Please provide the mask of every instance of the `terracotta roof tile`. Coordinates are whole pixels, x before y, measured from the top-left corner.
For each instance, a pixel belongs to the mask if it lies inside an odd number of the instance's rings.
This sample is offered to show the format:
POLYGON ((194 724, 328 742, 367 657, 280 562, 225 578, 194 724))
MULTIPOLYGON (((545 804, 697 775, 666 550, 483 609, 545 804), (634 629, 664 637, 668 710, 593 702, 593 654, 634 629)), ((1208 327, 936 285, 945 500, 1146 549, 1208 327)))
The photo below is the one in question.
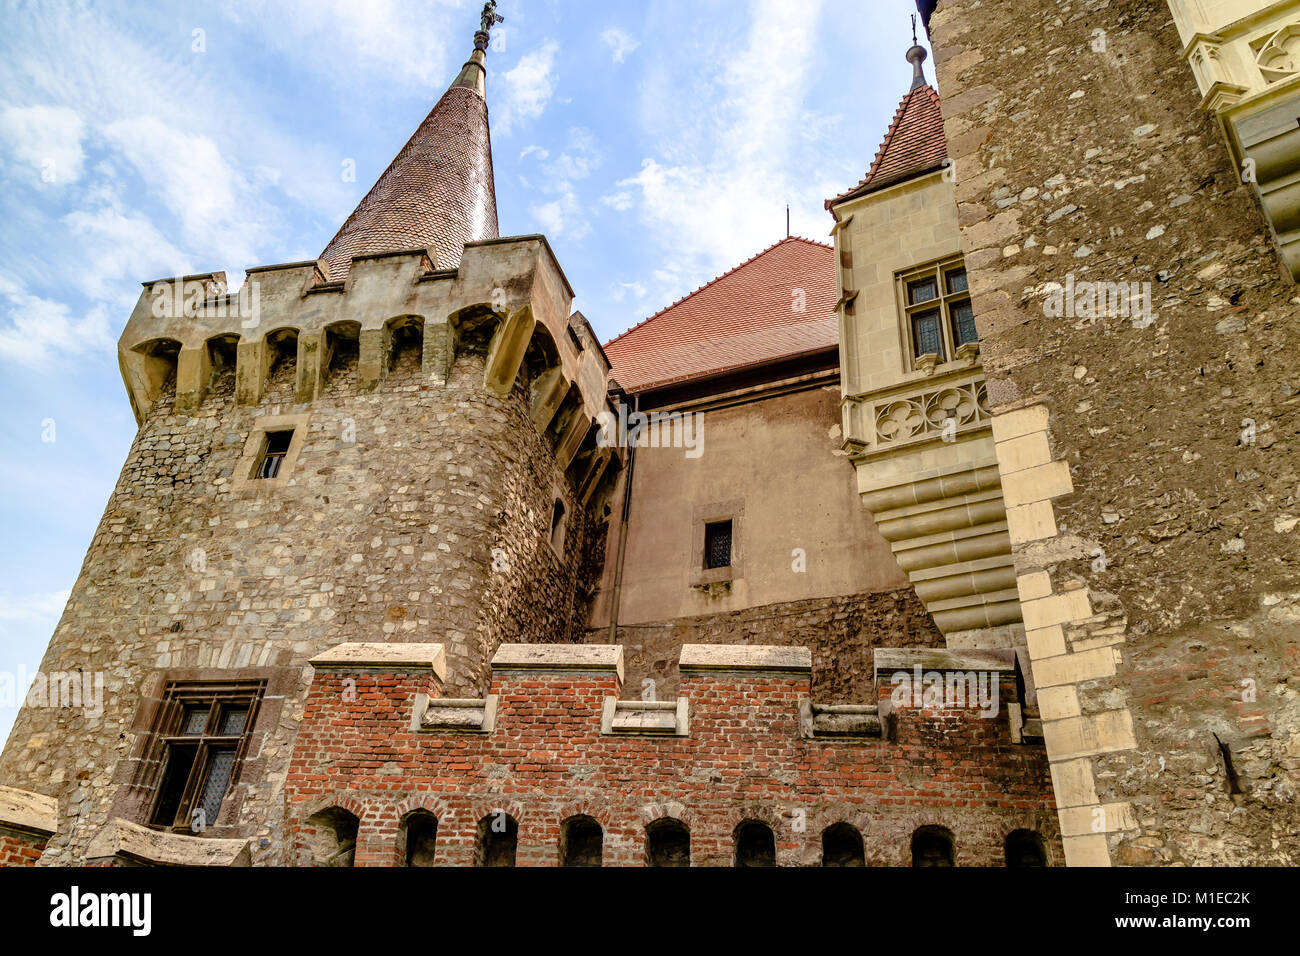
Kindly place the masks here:
POLYGON ((449 88, 321 254, 330 265, 330 280, 346 278, 353 256, 433 247, 439 270, 458 267, 466 242, 499 237, 486 101, 477 91, 460 86, 449 88))
POLYGON ((835 346, 838 342, 837 295, 833 247, 799 237, 786 238, 605 344, 614 380, 632 392, 835 346), (804 312, 795 312, 796 289, 803 289, 804 312))
POLYGON ((872 165, 865 177, 853 188, 840 195, 826 201, 826 208, 942 166, 948 155, 939 97, 936 91, 927 84, 911 89, 902 100, 872 165))

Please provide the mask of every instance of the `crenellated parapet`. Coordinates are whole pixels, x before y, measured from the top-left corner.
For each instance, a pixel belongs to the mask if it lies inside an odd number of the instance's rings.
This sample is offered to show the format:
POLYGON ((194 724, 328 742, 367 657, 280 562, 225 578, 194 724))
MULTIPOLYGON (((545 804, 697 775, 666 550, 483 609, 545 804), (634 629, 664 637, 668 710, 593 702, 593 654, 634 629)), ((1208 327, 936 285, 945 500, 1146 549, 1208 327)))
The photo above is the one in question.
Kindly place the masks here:
POLYGON ((606 865, 645 863, 645 830, 666 817, 689 828, 690 861, 697 865, 731 865, 737 829, 754 820, 775 830, 777 861, 788 864, 817 862, 823 831, 839 823, 871 834, 871 863, 902 863, 916 828, 937 827, 954 834, 962 863, 999 863, 1008 832, 1038 832, 1059 862, 1059 837, 1043 751, 1021 733, 1015 659, 1012 651, 877 650, 875 703, 840 706, 811 699, 811 654, 803 647, 686 645, 680 654, 680 695, 669 701, 624 700, 621 646, 502 644, 493 659, 490 691, 479 699, 442 699, 446 669, 440 644, 339 646, 317 657, 285 789, 298 864, 339 865, 341 850, 358 865, 396 865, 414 854, 415 813, 435 864, 468 865, 484 857, 494 818, 516 835, 519 865, 555 865, 573 818, 602 830, 606 865))
POLYGON ((174 383, 176 412, 192 412, 201 406, 216 373, 224 363, 234 365, 236 402, 258 405, 278 359, 293 362, 293 402, 306 405, 321 395, 336 348, 356 348, 359 390, 374 390, 385 381, 398 340, 419 340, 421 387, 444 386, 459 349, 474 346, 486 350, 483 387, 499 397, 510 393, 529 354, 540 364, 530 381, 531 417, 539 432, 556 429, 557 455, 565 466, 574 458, 604 405, 608 363, 583 317, 570 311, 574 294, 546 239, 540 235, 470 243, 457 269, 437 270, 425 249, 356 257, 344 281, 330 281, 324 260, 253 268, 239 292, 228 292, 223 272, 147 282, 119 342, 118 353, 124 379, 138 420, 143 421, 174 383))

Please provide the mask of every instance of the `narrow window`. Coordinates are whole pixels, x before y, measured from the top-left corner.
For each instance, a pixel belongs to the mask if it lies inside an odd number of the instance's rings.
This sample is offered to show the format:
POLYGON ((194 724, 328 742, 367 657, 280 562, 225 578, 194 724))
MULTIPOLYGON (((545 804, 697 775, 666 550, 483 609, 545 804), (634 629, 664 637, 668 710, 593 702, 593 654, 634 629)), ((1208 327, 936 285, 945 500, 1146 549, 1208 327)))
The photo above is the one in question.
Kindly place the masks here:
POLYGON ((965 344, 978 341, 978 335, 976 330, 972 307, 969 300, 951 304, 950 311, 952 326, 952 336, 955 347, 959 347, 965 344))
POLYGON ((512 867, 516 865, 518 825, 514 818, 502 810, 497 810, 482 819, 478 825, 475 864, 482 867, 512 867))
POLYGON ((562 556, 563 551, 566 521, 566 509, 562 501, 558 497, 554 503, 553 507, 550 538, 553 549, 562 556))
POLYGON ((928 276, 908 283, 908 305, 917 305, 932 301, 938 297, 937 284, 934 276, 928 276))
POLYGON ((402 828, 405 840, 405 866, 410 867, 429 867, 434 865, 434 860, 438 825, 436 817, 428 811, 416 810, 406 816, 403 821, 402 828))
POLYGON ((918 357, 929 354, 935 354, 943 361, 944 353, 938 310, 913 315, 912 320, 915 353, 918 357))
POLYGON ((158 724, 153 731, 162 738, 162 777, 148 822, 155 827, 199 833, 216 824, 225 798, 236 776, 237 769, 263 689, 261 681, 243 684, 213 685, 182 683, 168 685, 158 724))
POLYGON ((675 819, 665 818, 653 822, 647 826, 647 857, 648 865, 654 867, 690 867, 690 836, 688 828, 681 822, 675 819))
POLYGON ((824 867, 860 867, 865 865, 864 843, 860 831, 849 823, 839 822, 825 829, 822 835, 823 857, 822 862, 824 867))
POLYGON ((1006 867, 1043 867, 1047 865, 1045 844, 1041 836, 1035 831, 1021 829, 1009 833, 1004 844, 1006 867))
POLYGON ((561 827, 561 866, 572 867, 598 867, 602 865, 603 843, 603 830, 597 821, 588 816, 577 816, 565 820, 561 827))
POLYGON ((704 566, 706 570, 710 570, 730 567, 732 562, 732 535, 733 523, 732 520, 705 523, 705 543, 704 566))
POLYGON ((952 834, 943 827, 926 826, 917 829, 912 836, 912 866, 917 867, 954 867, 954 850, 952 834))
POLYGON ((736 829, 734 834, 736 867, 772 867, 776 866, 775 853, 775 838, 771 827, 759 821, 743 821, 736 829))
POLYGON ((255 471, 255 477, 259 479, 273 479, 279 475, 283 461, 288 452, 294 432, 290 430, 267 432, 264 449, 255 471))

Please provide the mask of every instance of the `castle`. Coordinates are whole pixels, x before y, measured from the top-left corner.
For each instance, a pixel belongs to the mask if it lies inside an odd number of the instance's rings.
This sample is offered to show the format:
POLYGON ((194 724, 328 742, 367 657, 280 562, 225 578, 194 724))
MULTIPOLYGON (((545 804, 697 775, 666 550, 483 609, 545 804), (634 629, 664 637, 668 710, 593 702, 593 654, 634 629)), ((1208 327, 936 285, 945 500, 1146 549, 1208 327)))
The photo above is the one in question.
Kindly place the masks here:
POLYGON ((1289 681, 1297 666, 1295 408, 1287 333, 1299 310, 1293 284, 1295 126, 1300 0, 1065 5, 1057 0, 920 0, 944 99, 926 79, 923 47, 907 50, 913 79, 863 180, 826 202, 832 244, 788 237, 602 346, 544 236, 499 237, 485 89, 492 3, 460 74, 316 261, 252 268, 234 293, 219 273, 147 282, 118 344, 119 364, 140 428, 27 702, 0 758, 0 862, 15 865, 1039 865, 1284 864, 1297 862, 1300 699, 1289 681), (87 674, 103 681, 103 708, 65 706, 87 674))

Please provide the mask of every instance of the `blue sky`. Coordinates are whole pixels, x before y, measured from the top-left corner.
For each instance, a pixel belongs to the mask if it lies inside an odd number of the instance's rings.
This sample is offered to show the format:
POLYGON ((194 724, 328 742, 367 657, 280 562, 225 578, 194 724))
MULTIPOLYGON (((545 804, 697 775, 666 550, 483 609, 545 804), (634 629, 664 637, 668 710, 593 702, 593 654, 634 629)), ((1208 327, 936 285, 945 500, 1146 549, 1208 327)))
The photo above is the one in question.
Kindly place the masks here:
MULTIPOLYGON (((245 267, 315 258, 447 86, 471 49, 482 0, 318 0, 82 3, 0 1, 0 400, 8 410, 0 429, 0 673, 36 670, 136 431, 116 362, 115 342, 146 279, 224 269, 235 288, 245 267)), ((825 241, 831 222, 821 202, 861 179, 908 84, 911 0, 603 0, 503 0, 488 63, 488 88, 501 234, 546 233, 579 297, 576 302, 604 341, 783 237, 788 202, 794 233, 825 241)), ((0 737, 7 736, 15 710, 0 706, 0 737)))

